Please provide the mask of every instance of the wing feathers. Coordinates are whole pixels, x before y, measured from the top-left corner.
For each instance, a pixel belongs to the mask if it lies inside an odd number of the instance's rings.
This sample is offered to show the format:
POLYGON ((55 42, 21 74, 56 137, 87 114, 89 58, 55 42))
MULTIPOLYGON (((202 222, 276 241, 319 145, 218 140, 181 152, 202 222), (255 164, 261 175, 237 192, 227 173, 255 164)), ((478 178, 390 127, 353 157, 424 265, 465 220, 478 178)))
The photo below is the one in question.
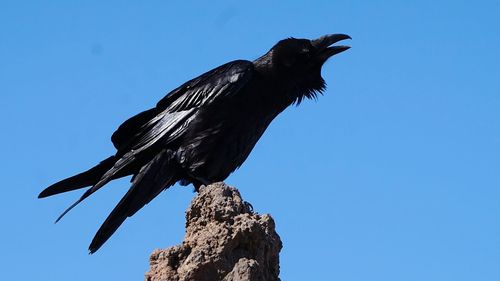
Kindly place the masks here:
POLYGON ((100 248, 127 218, 131 216, 148 203, 162 191, 175 183, 179 179, 176 177, 177 169, 175 162, 170 160, 174 159, 171 153, 164 150, 153 159, 153 160, 143 167, 134 180, 132 185, 129 190, 113 210, 97 232, 89 247, 90 253, 93 253, 100 248))

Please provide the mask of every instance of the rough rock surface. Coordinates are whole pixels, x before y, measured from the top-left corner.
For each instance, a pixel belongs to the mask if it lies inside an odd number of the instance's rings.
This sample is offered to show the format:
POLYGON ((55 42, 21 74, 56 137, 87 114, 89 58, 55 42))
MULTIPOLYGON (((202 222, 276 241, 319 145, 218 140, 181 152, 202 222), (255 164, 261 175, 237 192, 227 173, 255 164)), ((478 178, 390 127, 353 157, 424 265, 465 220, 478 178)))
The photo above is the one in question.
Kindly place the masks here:
POLYGON ((193 200, 186 214, 186 233, 184 242, 180 245, 161 250, 155 250, 150 257, 150 270, 146 274, 146 281, 162 281, 166 280, 185 281, 189 280, 198 281, 215 281, 219 280, 228 281, 256 281, 279 280, 279 253, 282 247, 281 241, 275 230, 274 220, 268 215, 259 215, 250 210, 248 204, 243 201, 237 189, 228 186, 223 183, 216 183, 202 188, 199 193, 193 200))

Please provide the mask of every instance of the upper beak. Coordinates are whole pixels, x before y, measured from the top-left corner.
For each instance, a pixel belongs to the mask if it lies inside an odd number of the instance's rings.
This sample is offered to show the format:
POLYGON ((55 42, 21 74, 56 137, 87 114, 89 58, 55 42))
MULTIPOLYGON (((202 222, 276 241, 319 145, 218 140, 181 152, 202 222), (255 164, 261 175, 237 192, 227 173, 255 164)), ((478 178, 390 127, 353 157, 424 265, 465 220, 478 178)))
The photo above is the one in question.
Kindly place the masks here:
POLYGON ((325 60, 334 55, 342 52, 350 48, 349 46, 340 45, 336 46, 330 46, 333 44, 338 42, 342 40, 351 39, 351 37, 347 35, 343 34, 329 34, 331 35, 326 35, 319 38, 311 41, 311 44, 316 48, 321 59, 325 60))

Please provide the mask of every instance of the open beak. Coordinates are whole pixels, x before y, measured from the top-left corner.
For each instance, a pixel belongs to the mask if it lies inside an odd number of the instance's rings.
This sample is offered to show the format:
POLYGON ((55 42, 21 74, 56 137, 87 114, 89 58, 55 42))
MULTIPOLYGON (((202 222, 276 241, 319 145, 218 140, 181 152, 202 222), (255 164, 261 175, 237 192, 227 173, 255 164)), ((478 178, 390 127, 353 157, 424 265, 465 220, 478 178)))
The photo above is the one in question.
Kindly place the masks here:
POLYGON ((319 58, 323 61, 326 61, 330 57, 334 55, 342 52, 350 48, 349 46, 340 45, 332 46, 333 44, 338 42, 342 40, 351 39, 351 37, 347 35, 343 34, 329 34, 331 35, 326 35, 319 38, 311 41, 311 44, 317 49, 319 58))

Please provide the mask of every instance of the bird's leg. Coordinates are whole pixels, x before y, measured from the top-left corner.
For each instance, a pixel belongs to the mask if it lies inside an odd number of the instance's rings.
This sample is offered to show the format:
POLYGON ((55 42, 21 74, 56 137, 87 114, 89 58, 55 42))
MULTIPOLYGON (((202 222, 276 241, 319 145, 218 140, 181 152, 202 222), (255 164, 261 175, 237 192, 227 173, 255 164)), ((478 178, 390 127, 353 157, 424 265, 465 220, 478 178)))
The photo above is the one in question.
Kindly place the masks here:
POLYGON ((202 184, 198 182, 193 182, 194 190, 195 192, 199 193, 199 190, 202 184))
POLYGON ((212 182, 208 180, 201 177, 196 177, 191 174, 189 174, 190 179, 191 178, 190 182, 191 181, 194 187, 196 192, 199 192, 201 185, 205 185, 206 186, 212 183, 212 182))

